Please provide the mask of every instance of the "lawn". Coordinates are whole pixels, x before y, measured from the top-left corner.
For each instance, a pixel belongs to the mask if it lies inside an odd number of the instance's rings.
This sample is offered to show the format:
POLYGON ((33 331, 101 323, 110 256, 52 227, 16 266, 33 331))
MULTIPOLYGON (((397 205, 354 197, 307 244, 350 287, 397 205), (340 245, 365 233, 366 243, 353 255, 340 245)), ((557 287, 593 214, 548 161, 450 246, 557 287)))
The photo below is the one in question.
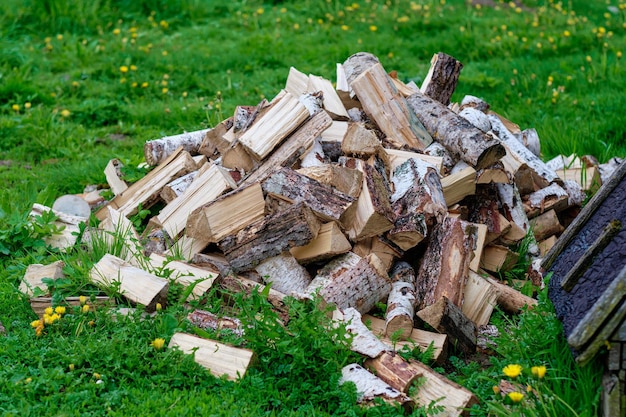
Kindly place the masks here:
MULTIPOLYGON (((459 101, 468 94, 483 98, 497 112, 525 128, 538 129, 544 161, 560 154, 594 155, 601 162, 626 154, 624 122, 626 77, 622 53, 626 48, 626 3, 615 1, 579 1, 467 2, 462 0, 368 1, 304 0, 300 1, 190 0, 4 0, 0 5, 0 223, 0 319, 7 331, 0 341, 0 409, 4 415, 309 415, 395 415, 397 410, 387 405, 365 410, 354 406, 356 395, 348 386, 337 387, 341 366, 358 358, 332 339, 343 329, 331 329, 325 315, 310 306, 293 303, 293 319, 287 328, 276 327, 273 313, 262 297, 228 297, 216 290, 207 296, 211 310, 239 313, 259 330, 254 335, 230 341, 255 349, 261 360, 239 383, 216 379, 179 352, 151 346, 155 338, 167 339, 178 329, 188 329, 180 291, 171 293, 168 308, 146 321, 138 315, 122 318, 99 311, 70 311, 40 338, 30 324, 36 317, 17 288, 28 264, 65 260, 68 280, 54 289, 58 296, 97 294, 85 276, 99 254, 74 251, 64 254, 47 249, 40 238, 52 232, 46 221, 32 228, 26 216, 34 202, 50 205, 60 194, 81 193, 87 185, 106 185, 103 169, 111 158, 119 158, 129 167, 142 163, 144 141, 210 127, 231 115, 237 105, 256 105, 261 99, 274 97, 285 84, 290 67, 335 81, 335 66, 359 50, 377 54, 387 71, 396 70, 401 81, 422 83, 434 52, 447 52, 465 64, 452 101, 459 101), (270 348, 266 340, 283 340, 270 348)), ((514 318, 498 312, 493 321, 504 331, 487 366, 455 356, 441 371, 475 392, 481 401, 472 415, 597 415, 600 371, 597 362, 581 369, 574 364, 548 299, 540 292, 540 307, 514 318), (492 391, 507 364, 521 363, 523 383, 538 384, 545 395, 516 404, 492 391), (547 366, 546 376, 540 379, 529 370, 534 366, 547 366)), ((416 410, 413 415, 425 415, 428 410, 416 410)), ((144 175, 140 169, 128 175, 144 175)))

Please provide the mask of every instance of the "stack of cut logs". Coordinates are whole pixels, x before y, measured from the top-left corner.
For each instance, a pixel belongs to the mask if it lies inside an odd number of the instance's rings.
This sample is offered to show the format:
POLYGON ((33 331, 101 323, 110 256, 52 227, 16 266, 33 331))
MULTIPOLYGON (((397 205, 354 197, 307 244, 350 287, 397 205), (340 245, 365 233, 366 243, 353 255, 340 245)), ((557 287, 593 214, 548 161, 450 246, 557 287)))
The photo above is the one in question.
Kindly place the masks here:
MULTIPOLYGON (((326 79, 290 68, 285 88, 270 101, 236 108, 234 115, 213 128, 154 140, 145 144, 146 162, 155 167, 142 179, 128 186, 120 177, 120 162, 112 159, 104 172, 115 197, 95 214, 102 221, 97 232, 111 240, 113 234, 126 240, 128 250, 124 259, 107 254, 91 271, 94 283, 106 285, 119 280, 122 294, 150 311, 166 300, 168 281, 153 274, 166 263, 184 285, 196 284, 190 296, 200 296, 215 284, 236 291, 249 291, 255 286, 271 284, 268 299, 285 316, 284 295, 307 299, 318 293, 324 303, 336 305, 335 320, 345 322, 355 337, 351 348, 367 357, 363 367, 355 363, 344 368, 342 381, 354 381, 364 403, 377 397, 409 407, 439 401, 449 415, 457 415, 477 400, 473 394, 416 361, 407 361, 394 353, 404 345, 433 346, 436 363, 445 361, 448 345, 465 354, 476 352, 479 330, 488 323, 495 304, 512 313, 537 302, 490 275, 512 268, 519 261, 515 249, 524 240, 533 261, 527 277, 537 285, 543 285, 539 261, 578 211, 586 193, 600 185, 599 169, 591 158, 559 158, 546 165, 539 157, 539 140, 535 129, 524 130, 491 110, 485 101, 468 95, 459 103, 449 103, 463 65, 443 52, 435 55, 422 86, 404 83, 386 71, 375 56, 359 52, 337 66, 336 88, 326 79), (128 217, 159 202, 165 205, 150 222, 142 239, 136 234, 128 217), (384 320, 367 314, 380 302, 387 304, 384 320), (416 395, 409 396, 409 387, 419 377, 423 381, 416 395), (148 251, 153 271, 136 254, 148 251), (174 256, 187 262, 168 262, 174 256), (435 332, 423 330, 426 322, 435 332)), ((216 348, 216 342, 178 333, 169 344, 188 351, 199 348, 195 357, 217 374, 242 375, 253 355, 248 350, 216 348), (215 351, 226 356, 211 359, 215 351)), ((242 331, 233 318, 227 321, 195 310, 189 318, 198 325, 242 331)))

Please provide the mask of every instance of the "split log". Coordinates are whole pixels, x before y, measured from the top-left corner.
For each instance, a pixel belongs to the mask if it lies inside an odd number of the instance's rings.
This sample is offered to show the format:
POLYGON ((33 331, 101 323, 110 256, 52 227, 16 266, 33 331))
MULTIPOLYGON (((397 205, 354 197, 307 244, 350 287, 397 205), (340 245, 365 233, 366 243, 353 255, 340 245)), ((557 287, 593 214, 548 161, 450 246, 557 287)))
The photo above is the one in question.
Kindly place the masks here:
MULTIPOLYGON (((57 305, 58 301, 52 297, 31 297, 30 302, 31 308, 38 317, 42 317, 45 313, 46 308, 53 306, 53 301, 55 306, 57 305)), ((92 296, 87 298, 84 304, 88 305, 92 311, 100 307, 113 307, 116 303, 115 299, 104 296, 92 296)), ((65 297, 61 305, 65 305, 74 307, 81 306, 81 297, 65 297)))
POLYGON ((226 330, 240 337, 244 335, 244 329, 241 321, 237 318, 225 316, 220 317, 210 312, 203 310, 196 309, 187 315, 187 319, 195 326, 204 330, 211 330, 219 332, 226 330))
POLYGON ((184 235, 183 235, 169 248, 162 254, 168 256, 172 256, 186 260, 190 260, 197 254, 206 248, 210 241, 199 238, 194 238, 184 235))
POLYGON ((147 312, 155 311, 157 302, 165 306, 167 299, 167 293, 169 288, 169 284, 167 280, 156 276, 132 265, 119 258, 109 254, 105 254, 93 267, 90 272, 90 277, 92 282, 98 285, 108 287, 115 286, 116 290, 131 302, 144 305, 147 312))
POLYGON ((257 118, 252 126, 239 137, 238 141, 245 147, 248 152, 258 160, 262 160, 278 146, 284 139, 301 125, 313 112, 309 112, 307 105, 303 104, 306 99, 300 100, 287 92, 281 93, 271 102, 268 110, 257 118))
POLYGON ((564 231, 564 227, 561 224, 555 210, 550 210, 534 218, 531 222, 531 226, 534 234, 537 240, 541 241, 553 235, 560 235, 564 231))
POLYGON ((417 346, 420 350, 424 351, 432 346, 433 352, 433 361, 438 364, 442 364, 447 359, 448 349, 448 340, 447 335, 423 330, 416 328, 413 329, 408 339, 404 341, 400 341, 392 340, 385 336, 385 320, 380 319, 370 315, 366 314, 362 316, 362 322, 385 344, 393 347, 398 351, 405 347, 411 350, 417 346))
POLYGON ((60 260, 47 265, 37 264, 32 264, 28 266, 19 287, 19 291, 26 295, 33 297, 36 291, 40 295, 50 294, 49 292, 47 284, 43 282, 43 279, 48 279, 55 280, 64 277, 63 269, 66 264, 60 260))
POLYGON ((288 168, 282 168, 265 180, 262 184, 263 191, 267 194, 290 203, 299 202, 304 202, 317 215, 324 221, 337 221, 344 225, 349 222, 353 216, 354 208, 354 198, 347 195, 339 191, 288 168))
POLYGON ((321 91, 323 99, 323 107, 334 120, 347 120, 349 117, 346 109, 331 82, 321 77, 310 74, 308 77, 306 92, 311 93, 321 91))
POLYGON ((349 111, 354 108, 361 109, 361 105, 359 101, 354 98, 354 94, 351 90, 348 81, 343 65, 340 63, 336 63, 336 89, 337 93, 341 100, 345 108, 349 111))
POLYGON ((110 188, 114 195, 118 195, 125 191, 128 187, 128 185, 122 178, 121 168, 123 167, 122 163, 117 159, 111 159, 105 168, 104 173, 108 184, 110 188))
POLYGON ((355 93, 368 116, 376 123, 391 142, 399 149, 406 145, 414 149, 424 149, 432 142, 432 138, 421 123, 410 110, 404 97, 400 94, 376 57, 367 53, 360 52, 349 57, 343 64, 350 87, 355 93))
POLYGON ((476 191, 476 170, 469 166, 468 166, 458 171, 454 172, 449 175, 442 178, 441 183, 443 195, 447 206, 450 206, 459 202, 469 195, 473 195, 476 191))
POLYGON ((603 182, 598 168, 591 166, 593 167, 579 168, 570 168, 556 171, 559 176, 563 181, 572 180, 578 183, 585 192, 595 193, 599 189, 603 182))
POLYGON ((285 90, 294 96, 297 97, 307 92, 307 86, 309 81, 309 77, 304 73, 298 70, 292 66, 289 71, 285 86, 285 90))
POLYGON ((465 95, 461 102, 460 109, 462 110, 467 107, 474 108, 482 112, 487 113, 489 109, 490 105, 483 100, 477 97, 470 95, 465 95))
POLYGON ((166 270, 171 271, 168 278, 186 287, 193 285, 193 289, 187 300, 198 299, 204 296, 211 287, 219 275, 218 271, 202 268, 186 263, 178 261, 169 261, 165 257, 152 253, 149 258, 150 264, 157 270, 166 270))
POLYGON ((342 311, 336 310, 333 313, 333 320, 345 323, 347 332, 352 335, 352 339, 350 349, 353 351, 370 358, 375 358, 386 352, 393 352, 391 345, 386 344, 379 340, 373 332, 369 330, 363 322, 361 314, 357 309, 349 307, 342 311))
POLYGON ((414 308, 416 300, 416 279, 415 272, 411 266, 406 262, 398 262, 393 268, 390 275, 392 286, 387 302, 387 307, 385 317, 385 335, 388 337, 393 337, 399 340, 407 340, 411 335, 414 325, 413 319, 415 312, 414 308))
POLYGON ((562 187, 557 184, 551 184, 551 185, 523 197, 523 203, 524 209, 528 218, 531 219, 550 210, 561 211, 568 207, 569 197, 566 191, 562 187))
POLYGON ((52 222, 58 232, 43 238, 44 242, 54 248, 64 250, 74 245, 80 232, 79 224, 88 222, 87 218, 75 216, 60 212, 37 203, 34 203, 29 216, 33 218, 40 216, 47 212, 52 212, 56 219, 52 222))
POLYGON ((332 258, 336 256, 347 252, 351 250, 352 246, 345 236, 336 222, 330 222, 322 225, 318 233, 317 237, 306 245, 291 248, 290 252, 299 262, 304 264, 332 258))
POLYGON ((301 168, 316 167, 320 166, 325 165, 327 161, 322 144, 321 145, 321 140, 319 137, 314 139, 313 144, 300 158, 300 164, 299 164, 301 168))
POLYGON ((376 255, 381 261, 386 271, 389 271, 395 260, 401 257, 403 253, 398 247, 383 237, 377 236, 357 241, 352 249, 354 253, 362 257, 366 257, 370 254, 376 255))
POLYGON ((232 134, 233 138, 230 146, 222 153, 221 160, 221 165, 226 168, 234 170, 245 174, 253 171, 258 168, 259 163, 249 152, 240 141, 234 138, 234 132, 232 128, 225 136, 232 134))
MULTIPOLYGON (((236 185, 228 173, 216 164, 210 164, 200 170, 199 173, 193 182, 184 193, 165 206, 156 217, 157 221, 170 237, 174 238, 180 235, 188 224, 190 218, 194 212, 205 205, 209 204, 227 191, 236 187, 236 185)), ((198 237, 200 232, 190 228, 186 233, 191 236, 198 237)))
POLYGON ((371 254, 363 258, 351 252, 348 252, 325 265, 318 273, 305 292, 311 294, 318 291, 323 300, 329 303, 333 303, 341 310, 352 307, 363 313, 370 311, 377 302, 387 297, 391 289, 391 283, 384 267, 376 255, 371 254))
POLYGON ((211 159, 217 159, 232 143, 224 138, 224 136, 233 126, 234 122, 232 117, 227 119, 226 119, 212 129, 208 130, 198 150, 199 153, 202 154, 211 159))
POLYGON ((355 384, 358 395, 357 403, 370 403, 375 404, 373 400, 377 399, 392 405, 401 405, 406 412, 411 410, 415 405, 413 400, 405 394, 391 387, 381 379, 371 373, 364 368, 357 364, 353 363, 342 368, 342 376, 338 383, 341 385, 347 382, 351 382, 355 384))
POLYGON ((291 167, 297 162, 299 157, 305 153, 313 144, 315 138, 322 134, 325 130, 331 126, 332 122, 331 118, 326 112, 322 111, 314 115, 289 137, 265 160, 263 164, 242 181, 241 186, 245 186, 262 181, 271 175, 276 168, 283 167, 291 167))
POLYGON ((242 271, 251 270, 263 260, 277 255, 295 246, 301 246, 308 243, 317 236, 320 227, 320 223, 311 210, 304 203, 300 202, 284 210, 256 221, 241 229, 236 234, 230 235, 219 241, 218 245, 225 255, 234 271, 242 271))
POLYGON ((243 377, 251 364, 255 357, 254 352, 250 350, 241 348, 237 348, 214 341, 183 333, 175 333, 170 340, 168 347, 169 349, 177 348, 184 353, 193 355, 195 362, 209 370, 211 374, 218 378, 226 375, 227 379, 233 381, 243 377))
POLYGON ((469 265, 471 261, 472 251, 476 245, 477 233, 476 227, 472 224, 462 220, 448 217, 441 223, 435 226, 421 263, 418 274, 417 289, 417 297, 419 308, 422 309, 433 304, 443 296, 447 297, 454 305, 461 306, 463 302, 463 289, 469 273, 469 265))
POLYGON ((183 150, 190 153, 198 153, 198 150, 205 136, 209 129, 204 129, 196 131, 184 133, 159 139, 148 141, 144 144, 144 151, 145 159, 148 165, 153 166, 159 165, 169 158, 169 156, 175 153, 180 146, 183 150))
POLYGON ((498 141, 473 126, 465 119, 457 115, 442 104, 420 93, 416 93, 407 98, 410 107, 421 121, 432 137, 441 143, 455 158, 463 160, 476 169, 481 169, 492 165, 505 155, 505 149, 498 141))
POLYGON ((122 213, 107 206, 103 208, 106 210, 106 216, 99 225, 99 230, 103 232, 98 235, 98 237, 91 236, 95 231, 91 230, 90 235, 91 237, 89 243, 92 247, 96 245, 95 239, 100 240, 107 247, 114 247, 120 250, 119 254, 121 258, 136 266, 140 266, 143 251, 140 238, 134 227, 133 223, 126 217, 122 213))
POLYGON ((511 269, 518 261, 519 255, 508 248, 500 245, 490 244, 483 249, 483 256, 481 260, 480 267, 488 271, 497 273, 500 272, 505 272, 511 269))
POLYGON ((511 180, 508 175, 501 160, 497 162, 497 163, 491 166, 478 171, 476 174, 476 184, 504 183, 509 183, 511 180))
POLYGON ((421 368, 415 365, 416 361, 406 361, 399 355, 395 353, 383 352, 379 357, 367 359, 364 363, 364 367, 372 372, 379 378, 386 382, 393 388, 408 395, 410 389, 423 374, 421 368))
POLYGON ((395 87, 403 97, 407 97, 419 90, 419 88, 414 81, 410 81, 410 82, 406 84, 397 78, 397 71, 392 71, 389 73, 390 79, 395 87))
POLYGON ((537 243, 540 250, 540 257, 544 258, 547 254, 552 248, 556 243, 558 238, 554 235, 553 235, 537 243))
POLYGON ((252 294, 254 291, 267 294, 267 300, 272 306, 276 310, 280 313, 283 319, 288 318, 288 309, 284 302, 285 294, 271 288, 267 289, 265 285, 256 282, 241 276, 231 275, 221 275, 218 279, 219 286, 233 293, 240 293, 242 292, 248 295, 252 294))
MULTIPOLYGON (((177 178, 195 170, 197 166, 189 153, 185 151, 181 147, 158 166, 137 182, 133 183, 130 187, 110 201, 109 205, 120 212, 127 217, 134 215, 137 211, 137 207, 141 204, 144 209, 148 208, 158 201, 161 190, 168 183, 177 178)), ((106 216, 106 212, 103 208, 96 213, 96 217, 101 220, 106 216)))
MULTIPOLYGON (((529 233, 530 223, 522 202, 522 198, 516 185, 514 184, 496 184, 497 189, 501 206, 504 214, 507 219, 515 224, 526 233, 529 233)), ((539 252, 534 235, 530 232, 530 242, 528 248, 529 253, 536 256, 539 252)))
POLYGON ((421 93, 447 106, 450 102, 450 99, 456 87, 459 75, 463 67, 462 63, 451 56, 440 52, 432 56, 430 69, 424 80, 420 89, 421 93))
POLYGON ((260 184, 254 184, 243 188, 239 188, 194 210, 188 217, 186 227, 188 236, 194 237, 215 243, 251 224, 263 218, 265 214, 265 201, 262 189, 260 184))
POLYGON ((489 282, 476 273, 471 270, 464 291, 464 302, 461 309, 464 315, 478 327, 488 324, 493 310, 497 303, 498 293, 494 285, 489 282))
POLYGON ((264 260, 257 265, 255 269, 263 279, 266 284, 271 283, 271 287, 282 293, 288 295, 300 293, 304 292, 311 281, 311 277, 305 268, 300 265, 296 259, 288 252, 284 252, 276 256, 264 260))
POLYGON ((497 293, 497 303, 506 313, 516 314, 526 307, 531 308, 537 305, 537 300, 524 295, 518 291, 494 278, 487 274, 480 274, 483 278, 493 285, 497 293))
POLYGON ((197 170, 185 175, 174 180, 165 186, 162 190, 160 195, 163 200, 167 203, 169 203, 184 193, 184 192, 191 184, 199 172, 197 170))
POLYGON ((488 226, 483 224, 473 223, 476 228, 476 243, 475 247, 473 251, 473 256, 469 266, 469 269, 472 271, 477 272, 480 267, 480 262, 482 258, 483 250, 486 243, 488 230, 488 226))
POLYGON ((467 199, 468 209, 468 220, 476 224, 481 224, 487 226, 487 235, 484 243, 490 243, 509 231, 511 228, 511 223, 499 212, 497 196, 493 195, 490 188, 481 188, 476 195, 467 199))
POLYGON ((425 162, 434 166, 437 171, 441 174, 443 165, 443 158, 420 153, 407 151, 391 149, 384 149, 388 156, 390 168, 391 172, 395 171, 396 168, 401 165, 405 162, 410 159, 417 159, 425 162))
POLYGON ((343 154, 350 156, 354 156, 366 159, 383 150, 382 142, 380 140, 372 130, 366 128, 363 123, 358 123, 352 122, 348 124, 348 128, 341 142, 341 147, 343 154))
POLYGON ((445 176, 449 174, 449 173, 457 162, 459 161, 458 157, 453 156, 442 144, 436 141, 434 141, 424 150, 424 154, 433 157, 441 158, 442 166, 440 170, 439 170, 441 174, 445 176))
POLYGON ((442 333, 447 334, 453 344, 463 353, 468 354, 475 352, 477 339, 477 329, 474 323, 465 316, 459 307, 453 304, 447 297, 443 296, 433 304, 417 312, 417 316, 436 330, 442 333))
POLYGON ((356 199, 360 194, 362 187, 363 177, 363 173, 357 169, 349 168, 333 164, 324 164, 320 166, 301 168, 296 171, 323 184, 328 185, 345 194, 356 199))

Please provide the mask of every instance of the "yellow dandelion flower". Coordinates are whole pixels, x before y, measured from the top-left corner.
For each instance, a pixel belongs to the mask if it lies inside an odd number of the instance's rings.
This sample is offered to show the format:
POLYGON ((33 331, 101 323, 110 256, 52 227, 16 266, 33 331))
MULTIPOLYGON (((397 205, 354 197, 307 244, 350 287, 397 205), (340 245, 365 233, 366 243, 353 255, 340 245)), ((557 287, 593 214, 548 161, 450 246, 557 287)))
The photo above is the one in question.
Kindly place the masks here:
POLYGON ((20 109, 20 105, 18 104, 13 104, 12 106, 12 110, 18 112, 20 109))
POLYGON ((524 395, 524 394, 519 392, 513 391, 508 394, 508 396, 514 403, 518 403, 523 399, 524 395))
POLYGON ((84 304, 81 309, 83 313, 88 313, 90 310, 90 306, 88 304, 84 304))
POLYGON ((26 102, 24 105, 24 108, 28 110, 28 109, 32 108, 30 107, 32 106, 30 102, 26 102))
POLYGON ((160 86, 166 86, 168 85, 168 81, 166 80, 162 80, 160 84, 162 85, 160 86))
POLYGON ((32 378, 30 377, 26 378, 24 381, 25 383, 29 383, 32 382, 32 378))
POLYGON ((50 316, 51 315, 54 313, 54 309, 50 306, 51 307, 48 307, 44 310, 45 314, 50 316))
POLYGON ((260 15, 264 14, 264 10, 263 8, 259 8, 256 10, 256 14, 260 15))
POLYGON ((409 17, 405 15, 406 16, 402 16, 397 19, 397 22, 401 23, 405 23, 409 21, 409 17))
POLYGON ((119 35, 121 32, 122 31, 118 28, 114 29, 112 33, 115 35, 119 35))
POLYGON ((492 387, 492 389, 494 393, 495 395, 496 393, 496 395, 500 393, 500 389, 499 386, 496 385, 492 387))
POLYGON ((43 316, 44 323, 47 325, 49 325, 53 323, 54 321, 51 315, 47 315, 47 314, 43 316))
POLYGON ((163 338, 155 338, 151 343, 152 346, 157 350, 159 350, 163 348, 165 341, 163 338))
POLYGON ((502 369, 502 372, 507 376, 511 378, 515 378, 520 375, 522 370, 522 366, 518 364, 509 364, 502 369))
POLYGON ((619 51, 616 53, 616 57, 619 59, 623 58, 622 57, 622 53, 623 52, 619 51))
POLYGON ((80 296, 79 297, 79 301, 81 306, 85 305, 88 299, 86 296, 82 295, 80 296))
POLYGON ((168 22, 164 21, 166 20, 161 20, 159 23, 159 24, 163 29, 167 29, 169 26, 168 22))
POLYGON ((149 83, 147 82, 143 82, 141 85, 142 88, 147 88, 149 85, 149 83))
POLYGON ((77 86, 78 88, 80 84, 76 81, 73 81, 72 84, 72 86, 76 88, 77 86))
POLYGON ((527 385, 526 390, 526 391, 530 393, 533 390, 531 385, 527 385))
POLYGON ((167 56, 168 54, 169 53, 165 50, 163 51, 162 52, 162 56, 167 56))
POLYGON ((540 379, 542 379, 545 375, 547 371, 547 369, 545 366, 541 365, 542 366, 533 366, 531 369, 531 373, 535 376, 536 376, 540 379))
POLYGON ((165 94, 169 91, 168 88, 164 87, 163 89, 162 87, 162 94, 165 94))
POLYGON ((60 113, 63 118, 66 118, 70 116, 71 112, 69 110, 65 109, 63 109, 60 113))
POLYGON ((341 28, 343 31, 347 31, 349 30, 349 26, 344 24, 344 25, 341 26, 341 28))
POLYGON ((101 375, 98 373, 94 372, 93 375, 94 378, 97 379, 101 379, 101 375))
POLYGON ((588 63, 591 63, 592 61, 592 60, 591 56, 587 55, 586 58, 585 58, 588 63))
POLYGON ((31 327, 36 328, 40 326, 41 324, 41 320, 36 320, 31 322, 31 327))
POLYGON ((300 27, 301 26, 297 23, 296 22, 293 26, 293 27, 294 30, 298 30, 300 27))
POLYGON ((55 313, 51 316, 52 323, 53 322, 57 321, 62 317, 59 314, 55 313))
POLYGON ((61 34, 59 34, 56 36, 57 40, 61 41, 63 39, 63 35, 61 34))
POLYGON ((281 14, 282 13, 286 13, 287 11, 288 10, 284 7, 280 9, 281 14))
POLYGON ((569 37, 571 35, 570 31, 566 30, 563 32, 563 36, 565 37, 569 37))
POLYGON ((369 28, 370 31, 374 32, 378 30, 377 26, 375 25, 371 25, 369 28))
POLYGON ((75 367, 76 366, 72 363, 68 365, 69 372, 70 371, 74 371, 75 367))
POLYGON ((138 83, 137 82, 133 82, 131 85, 132 88, 136 88, 138 85, 138 83))
POLYGON ((130 65, 129 69, 132 71, 137 71, 137 66, 135 65, 130 65))
MULTIPOLYGON (((161 303, 157 303, 156 306, 156 311, 160 311, 162 310, 162 306, 161 303)), ((164 92, 165 94, 167 91, 166 87, 165 89, 162 90, 166 90, 164 92)))
POLYGON ((66 313, 66 307, 62 306, 58 306, 55 308, 55 312, 60 315, 62 315, 66 313))
POLYGON ((51 42, 51 38, 50 37, 46 37, 45 39, 44 37, 44 41, 45 43, 49 43, 51 42))
POLYGON ((127 73, 129 70, 128 66, 127 66, 124 65, 119 67, 120 72, 125 73, 127 73))
POLYGON ((90 327, 94 327, 95 326, 95 322, 96 321, 92 320, 88 322, 88 324, 90 327))

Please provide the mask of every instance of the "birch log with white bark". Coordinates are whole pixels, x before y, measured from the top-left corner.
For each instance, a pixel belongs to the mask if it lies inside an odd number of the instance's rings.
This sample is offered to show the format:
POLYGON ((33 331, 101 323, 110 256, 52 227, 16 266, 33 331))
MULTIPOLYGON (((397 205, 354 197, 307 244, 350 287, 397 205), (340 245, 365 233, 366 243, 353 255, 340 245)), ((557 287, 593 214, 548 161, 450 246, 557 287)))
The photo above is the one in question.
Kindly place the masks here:
POLYGON ((414 308, 416 300, 416 287, 415 289, 416 277, 415 272, 411 265, 403 261, 395 264, 390 275, 392 282, 392 288, 387 301, 385 328, 385 335, 388 337, 394 336, 400 340, 405 340, 410 337, 414 326, 414 308))
POLYGON ((158 165, 164 161, 180 147, 182 146, 184 150, 192 154, 198 153, 198 150, 205 136, 210 129, 205 129, 196 131, 184 133, 172 136, 162 137, 164 138, 149 141, 144 144, 144 153, 146 162, 152 166, 158 165))

